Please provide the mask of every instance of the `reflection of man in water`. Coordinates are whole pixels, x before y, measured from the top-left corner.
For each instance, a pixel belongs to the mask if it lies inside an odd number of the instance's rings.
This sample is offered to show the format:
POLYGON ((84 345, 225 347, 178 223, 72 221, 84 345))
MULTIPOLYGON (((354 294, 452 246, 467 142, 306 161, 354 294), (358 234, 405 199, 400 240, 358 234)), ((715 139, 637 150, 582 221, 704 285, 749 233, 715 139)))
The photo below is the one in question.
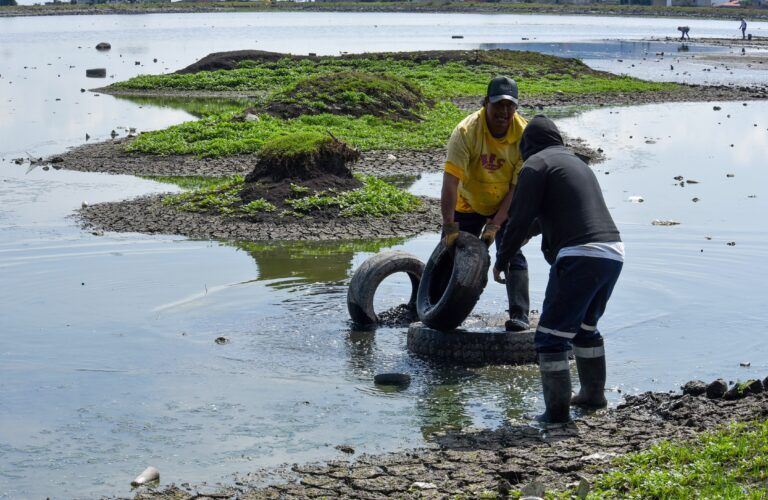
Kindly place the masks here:
POLYGON ((511 204, 505 232, 493 270, 495 280, 500 281, 508 259, 517 252, 525 239, 534 220, 538 218, 542 233, 542 251, 551 268, 541 315, 534 339, 538 355, 546 412, 535 419, 544 424, 562 424, 570 421, 570 404, 599 408, 607 404, 604 394, 606 371, 603 339, 597 327, 623 266, 624 248, 618 231, 606 206, 597 178, 589 167, 564 146, 562 138, 554 123, 540 114, 533 118, 525 129, 519 146, 525 163, 520 173, 516 192, 511 204), (572 400, 568 353, 573 346, 581 389, 572 400))
MULTIPOLYGON (((527 121, 516 113, 518 102, 518 86, 510 77, 498 76, 489 83, 482 108, 466 118, 456 126, 449 141, 441 194, 441 210, 443 222, 443 242, 448 248, 454 244, 460 230, 479 236, 489 246, 495 241, 498 246, 504 231, 498 229, 505 221, 519 171, 522 166, 518 144, 527 121)), ((506 329, 514 332, 529 329, 529 289, 527 261, 519 250, 509 261, 506 285, 509 303, 509 319, 506 323, 506 329)))
POLYGON ((690 28, 687 26, 678 26, 677 28, 681 33, 681 40, 688 39, 690 39, 689 32, 690 28))
POLYGON ((746 39, 746 34, 747 24, 744 18, 741 18, 740 28, 739 28, 742 32, 742 39, 746 39))

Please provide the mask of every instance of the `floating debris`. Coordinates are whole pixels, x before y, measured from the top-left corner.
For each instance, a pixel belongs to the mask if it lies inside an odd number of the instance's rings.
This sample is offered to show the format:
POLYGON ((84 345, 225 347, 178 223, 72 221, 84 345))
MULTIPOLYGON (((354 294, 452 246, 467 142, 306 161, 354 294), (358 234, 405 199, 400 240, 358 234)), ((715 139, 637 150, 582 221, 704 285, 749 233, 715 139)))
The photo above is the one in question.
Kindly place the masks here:
POLYGON ((695 197, 691 200, 695 203, 701 200, 697 197, 695 197))
POLYGON ((382 373, 374 375, 374 383, 378 385, 383 385, 406 386, 410 384, 411 378, 409 374, 399 373, 394 372, 392 373, 382 373))
POLYGON ((699 182, 699 181, 691 179, 687 179, 685 182, 689 184, 698 184, 699 182))
POLYGON ((215 338, 215 343, 219 345, 224 345, 230 342, 230 340, 226 337, 222 336, 215 338))
POLYGON ((152 482, 159 481, 160 477, 159 471, 156 467, 149 466, 138 476, 131 482, 131 486, 136 487, 152 482))
POLYGON ((95 46, 96 50, 103 51, 110 50, 111 48, 111 44, 107 42, 100 42, 95 46))
POLYGON ((751 362, 747 361, 745 362, 740 362, 740 367, 749 367, 751 366, 751 362))
POLYGON ((727 245, 730 246, 734 246, 737 244, 733 241, 729 242, 727 242, 727 245))
POLYGON ((93 78, 105 78, 106 76, 106 68, 92 68, 90 69, 86 69, 86 77, 93 78))
POLYGON ((735 175, 736 174, 729 173, 725 175, 727 176, 725 177, 729 178, 733 178, 735 175))
POLYGON ((652 225, 657 226, 672 226, 681 224, 680 222, 672 220, 654 219, 651 223, 652 225))

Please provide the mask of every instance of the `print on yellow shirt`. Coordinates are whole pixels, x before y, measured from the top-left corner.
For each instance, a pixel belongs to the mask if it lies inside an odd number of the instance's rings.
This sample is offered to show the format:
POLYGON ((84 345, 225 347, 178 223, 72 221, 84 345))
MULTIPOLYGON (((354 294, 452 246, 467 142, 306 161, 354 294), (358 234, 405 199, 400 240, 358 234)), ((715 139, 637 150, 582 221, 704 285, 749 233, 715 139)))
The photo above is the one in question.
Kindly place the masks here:
POLYGON ((445 167, 446 172, 459 178, 459 184, 456 211, 466 213, 473 212, 488 216, 495 214, 504 197, 516 182, 523 163, 519 150, 519 142, 527 121, 515 112, 506 136, 498 139, 493 137, 487 127, 485 119, 485 107, 465 118, 455 127, 448 144, 448 152, 445 167))

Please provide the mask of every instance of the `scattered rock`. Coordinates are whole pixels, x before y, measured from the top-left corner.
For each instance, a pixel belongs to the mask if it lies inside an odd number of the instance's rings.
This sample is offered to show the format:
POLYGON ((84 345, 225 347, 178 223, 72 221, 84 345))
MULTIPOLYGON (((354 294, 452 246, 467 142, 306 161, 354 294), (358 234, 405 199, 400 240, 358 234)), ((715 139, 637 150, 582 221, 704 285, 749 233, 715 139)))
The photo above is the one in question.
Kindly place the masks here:
POLYGON ((713 110, 718 111, 722 109, 720 106, 713 106, 713 110))
POLYGON ((106 51, 111 49, 111 44, 107 42, 100 42, 95 46, 96 50, 102 51, 106 51))
POLYGON ((390 153, 391 154, 387 154, 386 159, 390 161, 394 161, 397 160, 397 157, 394 155, 390 153))
POLYGON ((587 480, 582 478, 579 482, 578 486, 575 493, 576 496, 581 499, 585 499, 589 493, 591 488, 590 484, 587 480))
POLYGON ((131 486, 136 487, 152 482, 159 481, 160 475, 159 471, 156 467, 149 466, 138 476, 131 482, 131 486))
POLYGON ((229 343, 230 341, 231 340, 226 337, 222 336, 215 338, 215 343, 219 345, 224 345, 229 343))
POLYGON ((733 241, 729 242, 727 242, 727 245, 730 246, 734 246, 737 244, 733 241))
POLYGON ((669 226, 678 225, 681 223, 680 222, 672 220, 654 219, 651 223, 652 225, 659 226, 669 226))
POLYGON ((86 77, 93 78, 105 78, 106 76, 106 68, 93 68, 91 69, 86 69, 86 77))
POLYGON ((87 208, 89 205, 87 201, 82 201, 81 206, 81 208, 87 208))
POLYGON ((60 163, 64 162, 64 158, 63 158, 60 156, 56 156, 51 158, 50 158, 49 162, 52 163, 60 163))
POLYGON ((403 387, 410 385, 411 378, 409 374, 393 372, 391 373, 382 373, 374 375, 374 383, 378 385, 391 385, 403 387))
POLYGON ((707 385, 704 381, 698 380, 693 380, 686 383, 682 388, 683 394, 687 394, 693 396, 699 396, 707 392, 707 385))
POLYGON ((338 445, 334 448, 344 453, 349 454, 354 454, 355 452, 354 448, 348 445, 338 445))
POLYGON ((706 394, 707 398, 712 399, 717 399, 722 398, 728 389, 726 382, 722 379, 718 379, 710 383, 706 388, 706 394))
POLYGON ((692 198, 692 201, 695 203, 701 200, 697 197, 693 197, 695 198, 692 198))
POLYGON ((521 498, 543 498, 545 490, 545 488, 543 484, 537 481, 533 481, 524 487, 521 491, 521 498))

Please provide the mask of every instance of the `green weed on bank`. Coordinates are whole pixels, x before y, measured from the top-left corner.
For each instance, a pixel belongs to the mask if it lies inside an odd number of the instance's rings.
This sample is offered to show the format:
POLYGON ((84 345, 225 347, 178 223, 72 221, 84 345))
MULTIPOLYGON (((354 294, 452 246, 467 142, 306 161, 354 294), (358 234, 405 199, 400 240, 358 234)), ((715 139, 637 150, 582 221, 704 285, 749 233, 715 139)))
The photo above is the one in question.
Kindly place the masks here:
MULTIPOLYGON (((768 421, 752 423, 735 423, 722 430, 702 434, 692 441, 683 443, 664 441, 645 451, 620 457, 613 462, 614 470, 598 477, 588 498, 653 498, 674 499, 707 498, 768 499, 768 421)), ((572 492, 551 495, 558 498, 572 498, 572 492)))
MULTIPOLYGON (((329 191, 314 194, 300 198, 285 200, 289 210, 280 214, 300 217, 328 209, 337 210, 342 217, 361 216, 382 217, 395 214, 411 212, 419 208, 422 202, 419 198, 380 179, 370 176, 357 176, 363 183, 362 188, 340 193, 329 191)), ((263 199, 254 200, 244 205, 238 193, 244 188, 244 179, 240 176, 235 176, 223 182, 218 182, 185 192, 163 197, 163 204, 185 212, 220 214, 232 216, 253 215, 277 211, 277 206, 263 199)))
POLYGON ((126 147, 128 151, 162 155, 189 154, 201 157, 212 157, 259 152, 264 143, 275 137, 297 133, 313 133, 326 134, 330 132, 337 138, 362 150, 387 149, 404 149, 423 150, 443 146, 452 129, 466 114, 451 103, 443 102, 423 113, 424 120, 420 122, 396 121, 367 115, 357 118, 327 114, 301 116, 295 119, 285 120, 262 114, 260 121, 246 122, 232 120, 232 114, 218 115, 192 122, 188 122, 163 130, 143 133, 126 147))

